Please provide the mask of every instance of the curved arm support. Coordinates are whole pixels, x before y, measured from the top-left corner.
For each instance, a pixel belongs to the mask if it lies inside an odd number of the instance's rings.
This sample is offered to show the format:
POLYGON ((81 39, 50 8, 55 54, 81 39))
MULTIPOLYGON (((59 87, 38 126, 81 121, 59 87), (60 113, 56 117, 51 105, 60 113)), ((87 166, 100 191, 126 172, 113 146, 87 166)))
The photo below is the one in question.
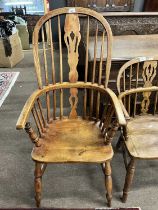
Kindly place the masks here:
POLYGON ((106 93, 110 96, 111 100, 113 103, 113 104, 117 118, 117 120, 120 126, 121 125, 126 125, 126 121, 123 113, 121 105, 117 97, 113 91, 111 89, 107 88, 106 90, 105 88, 106 93))
POLYGON ((145 87, 147 88, 142 87, 134 89, 128 90, 124 92, 121 93, 118 97, 118 99, 120 103, 122 109, 125 116, 126 120, 130 119, 130 117, 124 105, 123 106, 122 98, 128 95, 130 95, 136 93, 147 92, 158 91, 158 87, 157 86, 154 86, 150 87, 145 87))
POLYGON ((103 85, 98 85, 97 83, 93 83, 87 82, 88 83, 83 82, 79 82, 73 83, 65 82, 63 83, 56 83, 55 85, 51 85, 43 87, 43 89, 39 89, 34 92, 28 99, 25 104, 17 122, 16 127, 16 129, 24 129, 25 127, 25 125, 30 114, 32 108, 37 98, 45 93, 50 91, 59 89, 63 88, 82 88, 93 89, 99 91, 104 94, 108 94, 110 96, 111 100, 113 103, 117 118, 119 124, 121 125, 125 125, 126 123, 122 109, 118 99, 113 91, 108 88, 106 90, 103 85))

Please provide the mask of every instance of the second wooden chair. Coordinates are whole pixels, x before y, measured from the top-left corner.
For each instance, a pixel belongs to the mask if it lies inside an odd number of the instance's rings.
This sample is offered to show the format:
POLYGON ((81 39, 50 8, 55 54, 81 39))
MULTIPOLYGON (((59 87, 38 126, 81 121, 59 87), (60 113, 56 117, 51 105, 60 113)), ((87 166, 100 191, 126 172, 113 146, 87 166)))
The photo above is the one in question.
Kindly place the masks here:
POLYGON ((158 64, 157 66, 158 57, 140 57, 132 60, 124 64, 120 70, 118 75, 117 82, 117 86, 119 94, 118 97, 127 120, 127 125, 122 127, 122 138, 118 144, 123 146, 124 161, 127 170, 123 193, 122 201, 126 202, 129 189, 133 179, 135 168, 135 163, 137 159, 153 160, 158 159, 158 73, 158 64), (131 161, 127 162, 126 153, 128 153, 131 161))

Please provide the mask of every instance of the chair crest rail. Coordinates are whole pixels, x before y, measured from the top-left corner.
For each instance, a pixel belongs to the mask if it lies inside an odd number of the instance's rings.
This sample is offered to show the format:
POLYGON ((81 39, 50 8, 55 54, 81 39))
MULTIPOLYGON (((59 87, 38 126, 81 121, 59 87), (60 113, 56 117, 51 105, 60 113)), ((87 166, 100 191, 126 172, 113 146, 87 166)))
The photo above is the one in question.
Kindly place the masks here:
MULTIPOLYGON (((54 73, 55 69, 54 64, 54 54, 53 50, 54 50, 53 46, 51 20, 56 16, 58 20, 58 32, 59 46, 60 56, 62 56, 62 51, 61 23, 60 16, 65 15, 65 19, 64 32, 65 30, 64 40, 68 50, 68 62, 70 69, 69 77, 70 81, 78 79, 77 71, 75 70, 77 66, 78 62, 78 48, 81 38, 79 16, 83 15, 87 16, 87 30, 86 41, 87 45, 85 67, 85 82, 87 77, 88 67, 88 46, 90 34, 90 28, 89 30, 90 22, 90 18, 96 19, 103 27, 103 37, 105 34, 108 41, 107 54, 106 76, 105 87, 108 87, 108 83, 109 79, 111 63, 112 36, 112 32, 110 27, 108 23, 104 17, 100 14, 96 12, 89 9, 85 8, 78 7, 74 9, 72 8, 67 7, 63 8, 57 9, 50 11, 44 16, 40 18, 35 27, 33 34, 33 50, 35 67, 39 88, 42 89, 44 85, 42 79, 43 70, 41 66, 38 52, 39 48, 38 43, 38 37, 40 29, 42 29, 42 37, 43 35, 42 41, 44 42, 46 38, 44 34, 44 30, 43 29, 45 24, 49 26, 49 32, 51 47, 52 61, 52 65, 53 83, 55 83, 54 73)), ((48 71, 47 73, 48 68, 46 58, 46 50, 43 46, 44 51, 45 63, 45 74, 47 79, 48 71)), ((62 62, 62 57, 60 59, 60 73, 62 74, 63 63, 62 62)), ((102 57, 99 64, 102 65, 102 57)), ((62 75, 59 76, 63 77, 62 75)), ((62 83, 62 78, 61 81, 62 83)))

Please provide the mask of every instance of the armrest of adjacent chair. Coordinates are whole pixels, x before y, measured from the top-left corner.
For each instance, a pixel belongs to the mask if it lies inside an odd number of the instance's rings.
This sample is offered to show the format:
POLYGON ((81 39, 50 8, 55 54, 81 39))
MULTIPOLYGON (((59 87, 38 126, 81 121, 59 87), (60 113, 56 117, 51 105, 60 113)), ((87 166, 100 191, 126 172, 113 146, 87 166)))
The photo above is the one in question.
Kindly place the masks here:
POLYGON ((115 108, 115 113, 117 117, 117 122, 118 120, 119 125, 126 125, 126 121, 124 115, 121 104, 120 103, 120 102, 115 94, 111 89, 108 88, 104 90, 106 91, 106 92, 110 97, 113 104, 114 110, 115 108))
POLYGON ((119 94, 118 99, 122 109, 125 116, 126 120, 130 119, 130 117, 122 101, 122 98, 126 97, 125 96, 137 93, 149 92, 158 91, 158 87, 157 86, 154 86, 150 87, 142 87, 133 89, 127 90, 119 94))

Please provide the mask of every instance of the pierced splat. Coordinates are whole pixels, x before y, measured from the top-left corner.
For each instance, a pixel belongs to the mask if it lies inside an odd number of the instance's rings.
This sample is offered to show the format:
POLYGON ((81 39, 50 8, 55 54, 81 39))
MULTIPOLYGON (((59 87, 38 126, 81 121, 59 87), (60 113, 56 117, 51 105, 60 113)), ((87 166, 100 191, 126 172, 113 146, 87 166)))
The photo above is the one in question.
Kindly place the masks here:
MULTIPOLYGON (((78 58, 79 57, 78 52, 78 48, 81 38, 80 30, 80 26, 79 19, 77 14, 67 14, 65 20, 65 24, 64 29, 65 33, 64 38, 68 51, 68 62, 70 69, 69 76, 69 80, 72 84, 73 83, 78 81, 78 74, 77 70, 78 58)), ((71 111, 69 117, 70 118, 75 119, 73 118, 77 118, 77 111, 76 111, 78 100, 78 92, 77 88, 71 88, 70 90, 70 94, 71 94, 69 99, 71 106, 71 111)))
MULTIPOLYGON (((156 75, 156 73, 157 61, 145 61, 143 67, 143 71, 142 75, 144 82, 144 87, 150 87, 152 86, 152 82, 156 75)), ((141 111, 143 114, 147 113, 150 103, 149 96, 150 98, 151 92, 143 92, 143 100, 141 104, 141 111)))

